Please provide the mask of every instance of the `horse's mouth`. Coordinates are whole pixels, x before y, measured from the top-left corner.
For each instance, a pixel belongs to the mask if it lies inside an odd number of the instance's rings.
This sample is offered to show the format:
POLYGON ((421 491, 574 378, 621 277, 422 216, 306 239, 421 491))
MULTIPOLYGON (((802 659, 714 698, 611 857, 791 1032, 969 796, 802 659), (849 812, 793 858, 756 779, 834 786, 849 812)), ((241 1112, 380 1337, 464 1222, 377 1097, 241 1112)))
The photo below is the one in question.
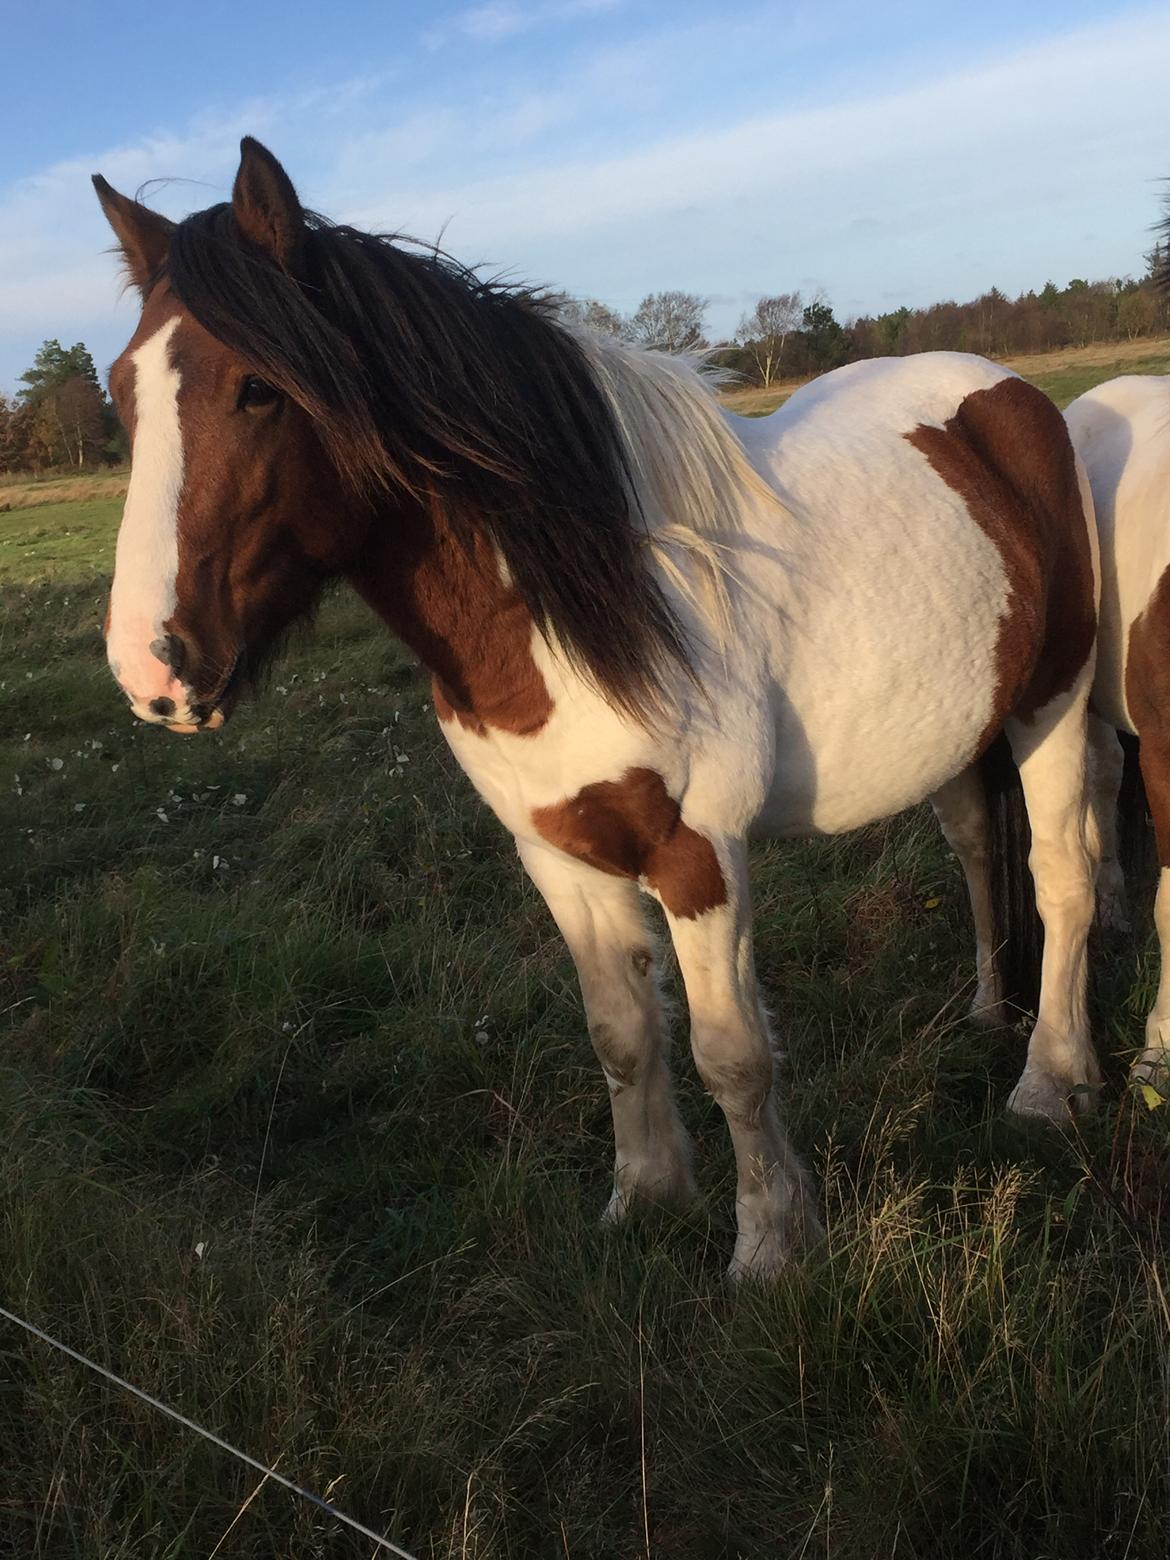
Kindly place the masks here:
POLYGON ((226 716, 221 708, 215 707, 205 717, 196 722, 166 722, 166 729, 172 733, 181 734, 190 734, 207 731, 214 731, 223 726, 226 716))
POLYGON ((207 731, 216 731, 223 726, 234 704, 241 680, 246 654, 241 646, 236 652, 227 674, 217 691, 208 697, 191 702, 189 713, 195 718, 185 722, 166 722, 166 729, 177 734, 190 734, 207 731))

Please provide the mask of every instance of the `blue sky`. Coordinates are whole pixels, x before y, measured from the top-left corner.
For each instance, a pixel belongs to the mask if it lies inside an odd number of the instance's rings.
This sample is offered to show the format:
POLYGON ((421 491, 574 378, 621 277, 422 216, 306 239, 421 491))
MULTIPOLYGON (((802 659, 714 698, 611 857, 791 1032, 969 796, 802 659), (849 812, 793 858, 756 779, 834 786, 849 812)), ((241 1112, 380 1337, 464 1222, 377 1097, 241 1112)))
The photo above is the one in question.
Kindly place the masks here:
POLYGON ((490 0, 481 3, 312 5, 206 0, 198 6, 46 4, 6 17, 5 134, 0 140, 0 388, 12 387, 44 336, 86 341, 104 370, 133 328, 134 299, 124 297, 87 175, 96 170, 175 216, 226 196, 243 132, 258 135, 284 160, 306 203, 335 218, 442 240, 459 257, 631 309, 646 291, 677 286, 709 297, 711 330, 727 333, 760 292, 824 289, 840 317, 957 296, 1139 271, 1170 163, 1170 7, 1040 0, 951 5, 914 0, 720 4, 706 0, 490 0))

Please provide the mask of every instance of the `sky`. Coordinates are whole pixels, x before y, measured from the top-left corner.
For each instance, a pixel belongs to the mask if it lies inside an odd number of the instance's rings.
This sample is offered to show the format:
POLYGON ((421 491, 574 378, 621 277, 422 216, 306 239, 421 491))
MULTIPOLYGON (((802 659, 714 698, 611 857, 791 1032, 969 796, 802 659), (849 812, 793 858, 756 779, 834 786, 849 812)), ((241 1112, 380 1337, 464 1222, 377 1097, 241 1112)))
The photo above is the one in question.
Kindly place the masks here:
POLYGON ((198 6, 120 0, 116 7, 45 0, 5 15, 5 133, 0 139, 0 390, 11 390, 46 336, 88 344, 103 374, 134 328, 136 299, 125 294, 88 176, 95 171, 175 218, 229 196, 242 133, 261 138, 283 161, 307 205, 337 220, 441 242, 458 258, 631 311, 646 292, 677 287, 706 297, 711 335, 726 336, 761 293, 823 290, 840 319, 1000 288, 1011 294, 1055 280, 1140 274, 1170 172, 1170 3, 1136 6, 1089 0, 983 0, 979 5, 907 0, 721 4, 711 0, 498 0, 410 5, 369 0, 305 6, 294 0, 202 0, 198 6))

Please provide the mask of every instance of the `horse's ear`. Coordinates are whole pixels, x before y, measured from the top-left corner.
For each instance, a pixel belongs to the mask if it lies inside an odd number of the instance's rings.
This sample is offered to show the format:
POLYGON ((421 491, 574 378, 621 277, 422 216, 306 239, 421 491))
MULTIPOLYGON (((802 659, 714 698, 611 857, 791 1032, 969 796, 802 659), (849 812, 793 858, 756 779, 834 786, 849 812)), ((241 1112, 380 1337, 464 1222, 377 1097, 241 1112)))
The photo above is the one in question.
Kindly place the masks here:
POLYGON ((287 270, 295 270, 304 230, 304 213, 293 185, 282 166, 266 148, 253 138, 245 136, 241 142, 241 162, 234 184, 232 202, 234 215, 241 230, 249 240, 272 256, 281 267, 287 270))
POLYGON ((148 291, 158 271, 166 259, 174 224, 162 215, 114 190, 100 174, 94 174, 92 181, 104 213, 118 241, 130 279, 143 295, 148 291))

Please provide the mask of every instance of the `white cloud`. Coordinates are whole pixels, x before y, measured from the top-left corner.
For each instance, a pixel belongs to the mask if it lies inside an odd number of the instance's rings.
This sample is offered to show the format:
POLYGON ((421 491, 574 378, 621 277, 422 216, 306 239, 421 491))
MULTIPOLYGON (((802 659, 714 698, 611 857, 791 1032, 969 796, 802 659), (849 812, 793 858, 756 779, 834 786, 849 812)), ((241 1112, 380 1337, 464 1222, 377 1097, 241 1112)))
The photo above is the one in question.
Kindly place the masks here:
MULTIPOLYGON (((339 219, 434 237, 469 261, 480 259, 629 308, 649 289, 678 286, 729 300, 715 309, 717 329, 732 325, 744 299, 816 276, 842 312, 972 293, 994 282, 1010 291, 1074 273, 1101 275, 1134 269, 1157 213, 1157 176, 1170 170, 1162 110, 1170 65, 1170 12, 1162 6, 1056 37, 981 64, 926 73, 909 87, 733 117, 724 99, 695 97, 692 128, 664 135, 658 98, 685 43, 662 44, 659 77, 649 81, 644 68, 656 45, 649 35, 566 60, 537 83, 493 65, 488 76, 411 83, 403 68, 389 118, 377 75, 295 96, 255 101, 176 130, 60 163, 0 193, 0 385, 13 382, 45 334, 87 339, 100 363, 114 356, 133 318, 132 302, 117 305, 117 269, 87 175, 98 168, 120 189, 175 174, 150 199, 172 215, 226 196, 241 132, 260 134, 284 157, 308 203, 339 219)), ((508 6, 530 26, 572 3, 508 6)))
POLYGON ((542 3, 521 4, 511 0, 488 0, 488 2, 461 10, 425 31, 421 38, 425 46, 434 49, 454 41, 488 44, 500 43, 519 34, 552 24, 561 23, 614 11, 624 4, 626 0, 546 0, 542 3))

